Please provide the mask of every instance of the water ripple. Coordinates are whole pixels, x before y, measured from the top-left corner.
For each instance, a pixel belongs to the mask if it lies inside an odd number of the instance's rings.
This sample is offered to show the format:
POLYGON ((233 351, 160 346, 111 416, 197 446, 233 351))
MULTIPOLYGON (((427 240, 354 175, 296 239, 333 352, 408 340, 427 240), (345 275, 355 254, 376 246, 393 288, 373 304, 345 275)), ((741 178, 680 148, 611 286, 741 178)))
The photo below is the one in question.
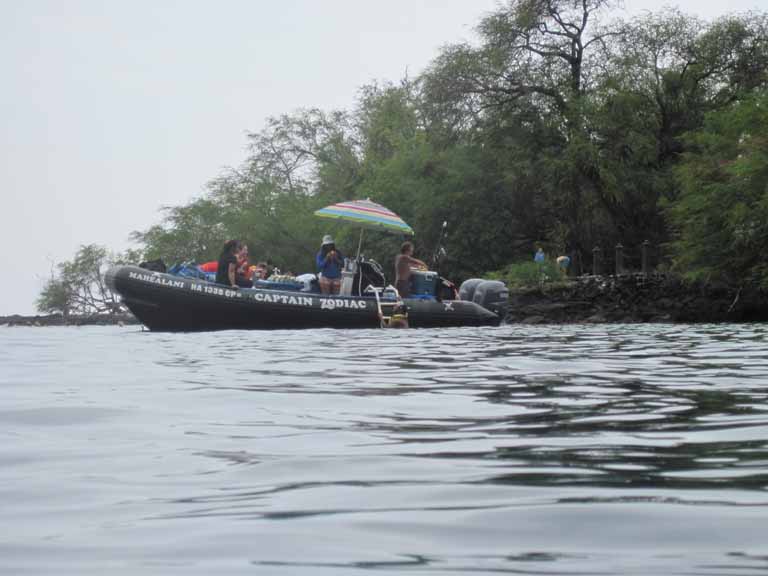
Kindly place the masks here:
POLYGON ((1 573, 44 573, 54 561, 63 573, 207 573, 332 574, 385 570, 398 573, 673 574, 763 574, 768 568, 765 528, 768 517, 768 328, 761 325, 613 325, 609 326, 512 326, 490 329, 228 332, 209 334, 155 334, 132 329, 23 329, 2 331, 0 390, 4 442, 0 451, 0 489, 5 521, 19 529, 0 538, 1 573))

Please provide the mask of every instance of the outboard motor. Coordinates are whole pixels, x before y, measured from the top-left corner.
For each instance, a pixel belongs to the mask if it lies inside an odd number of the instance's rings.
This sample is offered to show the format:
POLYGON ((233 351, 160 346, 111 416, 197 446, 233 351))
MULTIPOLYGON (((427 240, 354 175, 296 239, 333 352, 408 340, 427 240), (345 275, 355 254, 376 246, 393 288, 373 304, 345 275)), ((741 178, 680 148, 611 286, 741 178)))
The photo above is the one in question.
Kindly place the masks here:
POLYGON ((507 287, 502 281, 494 280, 483 280, 475 286, 472 301, 477 304, 491 311, 504 318, 508 305, 509 295, 509 291, 507 287))
POLYGON ((459 289, 459 299, 469 301, 473 301, 473 297, 476 289, 479 284, 486 280, 479 278, 472 278, 464 281, 461 285, 459 289))

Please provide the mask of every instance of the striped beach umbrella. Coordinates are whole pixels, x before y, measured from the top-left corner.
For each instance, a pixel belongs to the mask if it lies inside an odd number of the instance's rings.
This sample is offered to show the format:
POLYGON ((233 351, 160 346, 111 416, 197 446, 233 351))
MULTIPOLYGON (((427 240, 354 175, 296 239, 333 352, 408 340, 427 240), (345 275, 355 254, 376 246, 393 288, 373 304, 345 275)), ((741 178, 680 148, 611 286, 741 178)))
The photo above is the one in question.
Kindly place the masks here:
POLYGON ((342 220, 361 226, 357 255, 359 257, 362 244, 364 228, 369 228, 410 235, 414 234, 413 229, 396 214, 387 208, 370 200, 354 200, 337 203, 318 210, 314 214, 320 217, 342 220))
POLYGON ((315 216, 343 220, 351 222, 367 228, 371 228, 410 235, 414 234, 414 230, 395 213, 383 206, 368 199, 364 200, 355 200, 342 202, 331 205, 316 211, 315 216))

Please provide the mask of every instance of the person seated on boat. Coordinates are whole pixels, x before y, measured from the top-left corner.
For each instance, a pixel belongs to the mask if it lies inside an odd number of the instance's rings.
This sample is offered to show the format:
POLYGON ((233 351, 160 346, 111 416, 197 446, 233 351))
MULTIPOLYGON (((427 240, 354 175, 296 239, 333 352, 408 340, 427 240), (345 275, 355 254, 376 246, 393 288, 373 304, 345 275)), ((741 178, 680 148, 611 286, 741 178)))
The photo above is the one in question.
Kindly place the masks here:
POLYGON ((395 259, 395 278, 396 276, 395 286, 401 298, 407 298, 410 294, 410 286, 411 268, 425 270, 429 269, 426 263, 414 257, 413 256, 414 246, 409 240, 402 244, 400 252, 395 259))
MULTIPOLYGON (((248 276, 248 270, 250 266, 248 262, 248 246, 245 244, 240 244, 241 248, 237 255, 237 272, 242 276, 248 276)), ((209 262, 204 262, 197 267, 204 272, 216 272, 219 267, 219 263, 216 259, 209 262)))
POLYGON ((237 254, 240 248, 239 240, 229 240, 225 243, 217 263, 216 272, 216 283, 233 287, 237 287, 236 281, 237 265, 237 254))
POLYGON ((321 248, 316 257, 316 262, 319 274, 319 281, 322 294, 339 294, 341 286, 341 272, 343 268, 344 257, 342 253, 336 249, 333 238, 328 234, 323 237, 321 248))
POLYGON ((240 287, 252 287, 251 281, 244 277, 238 274, 238 258, 242 250, 242 242, 233 239, 226 242, 223 248, 217 264, 216 277, 216 283, 228 286, 235 288, 240 287))
MULTIPOLYGON (((248 247, 245 243, 241 244, 241 248, 237 254, 237 274, 244 278, 250 278, 251 274, 250 267, 248 260, 248 247)), ((216 273, 218 269, 218 261, 209 261, 197 266, 202 272, 209 273, 216 273)))
POLYGON ((248 247, 246 243, 241 243, 241 247, 239 252, 237 254, 237 274, 244 278, 249 278, 248 273, 249 264, 248 257, 248 247))
POLYGON ((250 265, 248 259, 248 248, 245 243, 241 243, 241 248, 237 255, 237 259, 236 282, 239 287, 253 287, 253 283, 250 271, 250 265))
POLYGON ((266 280, 269 276, 269 272, 267 262, 262 261, 251 267, 253 271, 252 274, 252 280, 266 280))

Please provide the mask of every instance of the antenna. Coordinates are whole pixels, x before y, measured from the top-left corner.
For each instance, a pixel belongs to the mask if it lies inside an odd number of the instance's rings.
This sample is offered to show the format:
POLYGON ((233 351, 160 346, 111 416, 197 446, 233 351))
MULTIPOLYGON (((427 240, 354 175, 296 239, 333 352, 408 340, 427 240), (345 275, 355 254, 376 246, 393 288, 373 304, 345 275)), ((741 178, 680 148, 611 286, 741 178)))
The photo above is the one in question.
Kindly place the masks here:
POLYGON ((447 222, 445 219, 442 224, 441 231, 435 250, 432 256, 432 266, 435 272, 439 272, 439 268, 440 260, 447 254, 443 246, 443 242, 446 236, 447 230, 447 222))

